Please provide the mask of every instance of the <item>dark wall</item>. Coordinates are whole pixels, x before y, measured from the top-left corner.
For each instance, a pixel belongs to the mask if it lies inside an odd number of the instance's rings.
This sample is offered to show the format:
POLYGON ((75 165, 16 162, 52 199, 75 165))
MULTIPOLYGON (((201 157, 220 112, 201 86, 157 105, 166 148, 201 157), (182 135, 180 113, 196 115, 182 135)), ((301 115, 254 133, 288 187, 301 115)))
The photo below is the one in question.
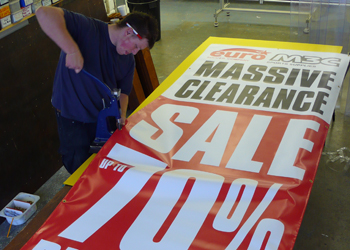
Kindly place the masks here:
MULTIPOLYGON (((62 165, 58 150, 59 145, 55 115, 50 101, 54 74, 60 50, 41 30, 34 15, 29 21, 28 25, 0 40, 0 210, 19 192, 33 193, 55 173, 62 165)), ((108 21, 102 0, 65 0, 55 4, 57 6, 103 20, 108 21)))

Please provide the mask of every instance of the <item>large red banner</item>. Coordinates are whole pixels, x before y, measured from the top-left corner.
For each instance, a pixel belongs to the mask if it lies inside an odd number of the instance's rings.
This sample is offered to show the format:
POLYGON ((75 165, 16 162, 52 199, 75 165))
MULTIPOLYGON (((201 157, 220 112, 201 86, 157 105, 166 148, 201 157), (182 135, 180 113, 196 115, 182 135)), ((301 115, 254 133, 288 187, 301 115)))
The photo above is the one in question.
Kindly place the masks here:
POLYGON ((348 65, 348 57, 340 54, 257 48, 218 44, 211 44, 162 95, 129 118, 125 127, 120 131, 115 132, 68 194, 41 228, 23 248, 39 250, 78 249, 163 249, 191 249, 195 250, 214 249, 292 249, 300 226, 312 186, 338 93, 348 65))

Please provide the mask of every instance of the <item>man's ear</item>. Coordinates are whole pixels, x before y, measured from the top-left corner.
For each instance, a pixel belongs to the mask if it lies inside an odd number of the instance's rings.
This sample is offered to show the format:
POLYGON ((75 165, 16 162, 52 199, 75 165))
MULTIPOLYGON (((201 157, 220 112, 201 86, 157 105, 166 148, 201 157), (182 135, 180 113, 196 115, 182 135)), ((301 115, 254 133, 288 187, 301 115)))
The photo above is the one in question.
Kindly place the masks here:
POLYGON ((125 31, 124 35, 127 36, 129 36, 133 34, 133 30, 131 28, 127 27, 125 30, 125 31))

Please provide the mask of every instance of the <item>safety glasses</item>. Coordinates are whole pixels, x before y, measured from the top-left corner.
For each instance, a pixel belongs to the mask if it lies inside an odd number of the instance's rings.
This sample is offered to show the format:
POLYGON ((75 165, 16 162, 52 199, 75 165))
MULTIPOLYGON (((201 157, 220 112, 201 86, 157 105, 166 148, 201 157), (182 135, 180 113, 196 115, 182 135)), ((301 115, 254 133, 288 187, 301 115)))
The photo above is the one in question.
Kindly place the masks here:
POLYGON ((142 39, 141 35, 139 35, 137 31, 128 23, 126 23, 127 26, 133 30, 134 34, 138 36, 139 39, 142 39))

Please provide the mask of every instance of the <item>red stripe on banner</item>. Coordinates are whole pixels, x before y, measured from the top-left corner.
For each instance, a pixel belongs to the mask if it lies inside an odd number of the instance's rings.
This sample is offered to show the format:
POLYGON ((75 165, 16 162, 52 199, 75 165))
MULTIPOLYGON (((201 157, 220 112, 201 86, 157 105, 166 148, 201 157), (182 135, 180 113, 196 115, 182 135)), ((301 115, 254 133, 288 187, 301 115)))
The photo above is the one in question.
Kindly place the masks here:
POLYGON ((195 178, 189 178, 185 185, 184 189, 179 198, 179 199, 167 218, 153 239, 154 242, 160 242, 167 231, 177 216, 179 212, 185 203, 190 193, 195 181, 195 178))
POLYGON ((227 219, 231 219, 233 214, 237 207, 242 197, 243 192, 245 188, 245 185, 241 185, 243 186, 241 187, 237 197, 236 201, 232 207, 227 217, 227 219))
POLYGON ((271 235, 271 233, 269 230, 266 234, 261 247, 260 250, 268 250, 268 248, 266 248, 267 243, 271 235))

